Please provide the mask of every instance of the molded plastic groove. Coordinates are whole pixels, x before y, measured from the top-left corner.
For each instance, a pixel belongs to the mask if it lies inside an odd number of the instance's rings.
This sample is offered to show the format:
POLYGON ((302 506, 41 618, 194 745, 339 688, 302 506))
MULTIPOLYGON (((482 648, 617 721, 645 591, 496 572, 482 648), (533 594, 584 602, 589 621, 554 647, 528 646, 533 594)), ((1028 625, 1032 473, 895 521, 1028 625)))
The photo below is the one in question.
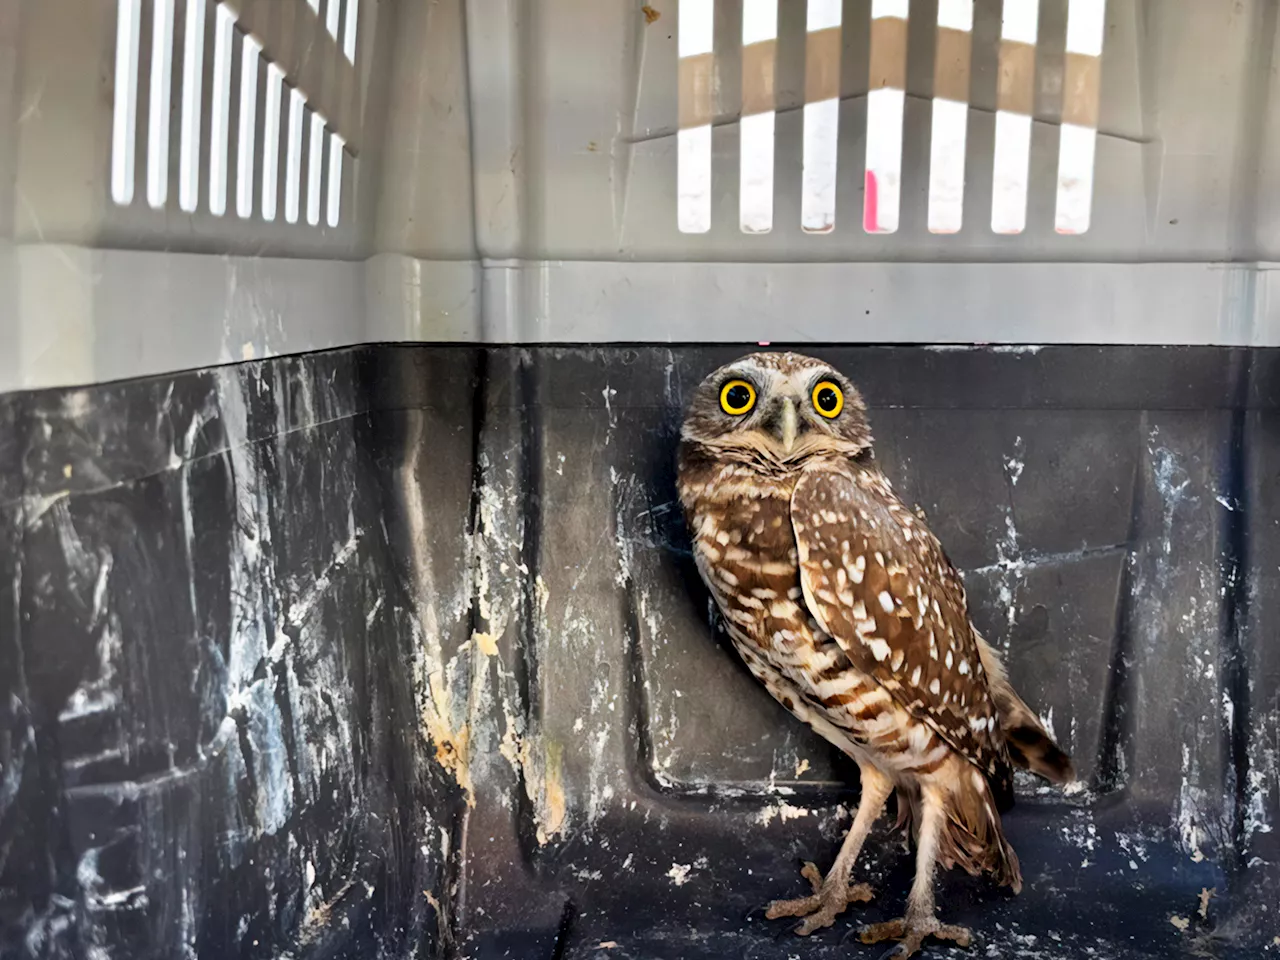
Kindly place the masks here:
POLYGON ((803 135, 801 226, 806 233, 830 233, 835 224, 839 125, 839 94, 841 43, 841 0, 811 0, 807 9, 805 96, 803 135))
POLYGON ((147 201, 152 208, 159 209, 165 207, 168 192, 171 86, 174 16, 174 0, 154 0, 153 13, 148 132, 147 201))
POLYGON ((253 195, 259 59, 262 48, 260 43, 250 35, 244 35, 242 46, 237 171, 237 215, 242 218, 251 217, 253 209, 253 195))
POLYGON ((141 0, 118 0, 117 19, 111 182, 112 199, 119 205, 126 205, 132 202, 134 190, 136 139, 136 114, 141 14, 141 0))
POLYGON ((355 63, 356 46, 359 11, 359 0, 347 0, 343 36, 343 51, 348 61, 355 63))
POLYGON ((338 33, 341 20, 341 8, 342 0, 327 0, 325 23, 326 29, 332 38, 337 40, 340 33, 338 33))
POLYGON ((1105 29, 1105 0, 1069 0, 1064 72, 1062 121, 1060 137, 1055 223, 1056 232, 1064 234, 1082 234, 1088 230, 1090 223, 1097 133, 1102 53, 1105 29))
POLYGON ((209 211, 216 216, 222 216, 226 210, 228 171, 229 125, 232 47, 235 15, 224 5, 220 3, 216 9, 209 167, 209 211))
POLYGON ((898 229, 900 210, 902 146, 905 97, 909 0, 872 0, 871 60, 867 109, 866 157, 863 226, 867 233, 894 233, 898 229))
POLYGON ((329 227, 338 227, 340 220, 340 209, 342 190, 342 173, 345 142, 340 135, 334 133, 330 136, 326 193, 327 197, 327 223, 329 227))
POLYGON ((186 0, 186 12, 183 69, 182 107, 179 176, 179 206, 184 212, 193 213, 198 207, 200 141, 202 116, 202 91, 204 50, 205 0, 186 0))
POLYGON ((743 102, 740 126, 741 143, 740 147, 739 224, 743 233, 768 233, 772 228, 773 210, 775 133, 775 75, 777 28, 777 0, 745 0, 743 11, 742 45, 742 78, 743 102))
POLYGON ((306 97, 294 87, 290 92, 290 105, 286 167, 285 208, 286 221, 291 224, 297 223, 299 216, 301 185, 301 168, 304 112, 306 104, 306 97))
POLYGON ((279 146, 281 131, 281 113, 284 73, 276 64, 268 62, 266 70, 266 89, 263 132, 262 191, 261 203, 263 220, 273 222, 277 214, 279 166, 279 146))
POLYGON ((1034 101, 1035 60, 1038 29, 1039 0, 1004 0, 999 65, 993 170, 991 229, 997 234, 1020 234, 1025 228, 1034 101))
POLYGON ((714 78, 714 0, 682 0, 679 6, 678 37, 679 65, 679 116, 677 173, 678 229, 685 233, 706 233, 711 227, 712 134, 714 78))
POLYGON ((947 234, 960 232, 963 219, 971 47, 973 19, 973 0, 940 0, 937 17, 934 94, 932 105, 930 172, 928 199, 928 228, 932 233, 947 234))
POLYGON ((311 117, 310 134, 310 145, 308 161, 307 221, 312 227, 320 223, 323 159, 323 143, 325 128, 325 120, 320 114, 313 112, 311 117))

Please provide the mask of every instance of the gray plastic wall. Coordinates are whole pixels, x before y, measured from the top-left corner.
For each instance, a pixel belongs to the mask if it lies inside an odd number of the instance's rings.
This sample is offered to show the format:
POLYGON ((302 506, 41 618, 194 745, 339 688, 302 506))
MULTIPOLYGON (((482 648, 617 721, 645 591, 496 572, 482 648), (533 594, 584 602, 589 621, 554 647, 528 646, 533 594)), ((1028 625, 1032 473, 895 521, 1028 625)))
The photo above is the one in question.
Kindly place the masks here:
MULTIPOLYGON (((1055 235, 1053 209, 1066 11, 1066 0, 1041 2, 1028 226, 1020 237, 995 236, 987 227, 1000 3, 978 0, 975 14, 965 229, 954 237, 929 234, 924 220, 936 3, 916 0, 910 10, 902 227, 895 235, 865 235, 860 226, 870 6, 863 0, 844 3, 839 206, 832 234, 803 234, 798 216, 805 4, 782 0, 779 17, 775 224, 771 234, 748 237, 737 227, 738 6, 717 4, 713 224, 706 235, 682 235, 675 226, 676 0, 655 0, 652 21, 631 0, 360 0, 352 64, 323 26, 330 0, 273 0, 286 22, 262 14, 262 0, 228 0, 240 19, 232 64, 230 158, 236 160, 241 28, 255 26, 293 84, 328 113, 347 139, 338 227, 238 217, 180 210, 176 198, 185 0, 174 0, 169 199, 160 210, 147 206, 144 181, 155 0, 140 1, 136 190, 129 206, 113 204, 110 187, 116 66, 117 0, 1 0, 0 5, 0 390, 90 382, 370 341, 482 342, 591 341, 1062 342, 1270 345, 1280 343, 1280 314, 1269 284, 1280 249, 1280 145, 1277 141, 1276 6, 1271 0, 1109 0, 1107 13, 1092 229, 1081 237, 1055 235)), ((203 167, 207 160, 211 54, 205 53, 203 167)))

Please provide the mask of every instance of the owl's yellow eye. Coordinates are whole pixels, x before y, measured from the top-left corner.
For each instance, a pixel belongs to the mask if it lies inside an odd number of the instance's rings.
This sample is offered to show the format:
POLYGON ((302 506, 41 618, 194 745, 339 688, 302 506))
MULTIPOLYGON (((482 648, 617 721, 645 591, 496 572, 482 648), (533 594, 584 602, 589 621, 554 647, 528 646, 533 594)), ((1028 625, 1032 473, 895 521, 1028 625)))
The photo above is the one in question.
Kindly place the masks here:
POLYGON ((812 401, 815 409, 825 418, 833 419, 841 413, 844 403, 843 391, 833 382, 828 380, 823 380, 815 385, 812 392, 812 401))
POLYGON ((753 386, 745 380, 739 379, 734 379, 725 383, 720 393, 720 401, 722 409, 727 413, 736 416, 742 415, 750 411, 754 406, 756 401, 756 392, 753 386))

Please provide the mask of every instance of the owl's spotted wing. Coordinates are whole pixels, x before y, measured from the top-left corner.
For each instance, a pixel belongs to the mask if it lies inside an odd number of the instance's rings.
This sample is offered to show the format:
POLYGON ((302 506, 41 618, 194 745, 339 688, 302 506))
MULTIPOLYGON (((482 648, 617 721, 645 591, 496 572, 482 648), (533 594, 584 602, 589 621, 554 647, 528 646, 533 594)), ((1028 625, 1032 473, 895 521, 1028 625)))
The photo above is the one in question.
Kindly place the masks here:
POLYGON ((805 601, 814 618, 838 643, 856 667, 879 682, 903 708, 930 727, 953 748, 991 776, 1003 765, 1006 753, 973 630, 969 623, 963 586, 935 537, 897 498, 879 472, 829 464, 807 470, 795 487, 791 507, 805 601))

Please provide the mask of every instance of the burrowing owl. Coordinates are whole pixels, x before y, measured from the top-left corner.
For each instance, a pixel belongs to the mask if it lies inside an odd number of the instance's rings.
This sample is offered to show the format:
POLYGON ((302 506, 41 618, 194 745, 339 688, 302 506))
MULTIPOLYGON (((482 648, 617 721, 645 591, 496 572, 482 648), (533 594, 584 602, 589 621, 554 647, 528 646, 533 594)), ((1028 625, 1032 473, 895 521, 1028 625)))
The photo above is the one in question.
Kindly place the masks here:
POLYGON ((719 607, 733 643, 751 671, 784 706, 859 764, 862 792, 855 820, 825 880, 811 863, 804 868, 814 894, 770 905, 768 917, 802 916, 801 935, 829 925, 851 901, 871 899, 866 884, 850 885, 851 868, 890 793, 898 793, 899 823, 908 827, 918 846, 916 874, 904 918, 863 928, 863 941, 900 940, 900 956, 911 956, 929 935, 967 945, 971 932, 936 920, 932 890, 935 862, 988 874, 1017 891, 1022 886, 1018 860, 1004 836, 999 813, 1011 797, 1011 761, 1058 783, 1073 778, 1072 765, 1007 680, 998 659, 970 622, 962 580, 924 521, 901 502, 873 460, 865 404, 849 380, 819 360, 789 353, 760 353, 717 370, 699 386, 684 422, 679 460, 679 493, 691 528, 697 565, 719 607))

